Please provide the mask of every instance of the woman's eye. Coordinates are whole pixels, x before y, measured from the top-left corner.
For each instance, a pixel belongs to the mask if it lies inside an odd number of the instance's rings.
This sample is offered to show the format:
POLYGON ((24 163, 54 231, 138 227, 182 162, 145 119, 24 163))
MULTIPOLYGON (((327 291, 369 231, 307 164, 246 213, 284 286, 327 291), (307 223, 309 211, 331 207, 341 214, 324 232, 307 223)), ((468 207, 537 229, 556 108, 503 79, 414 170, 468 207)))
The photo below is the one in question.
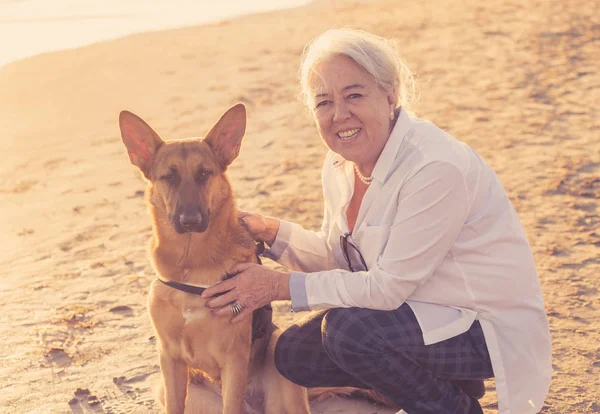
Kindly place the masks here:
POLYGON ((316 103, 315 108, 320 108, 325 106, 330 101, 321 101, 316 103))
POLYGON ((349 99, 357 99, 362 97, 362 95, 358 93, 354 93, 349 95, 346 97, 349 99))

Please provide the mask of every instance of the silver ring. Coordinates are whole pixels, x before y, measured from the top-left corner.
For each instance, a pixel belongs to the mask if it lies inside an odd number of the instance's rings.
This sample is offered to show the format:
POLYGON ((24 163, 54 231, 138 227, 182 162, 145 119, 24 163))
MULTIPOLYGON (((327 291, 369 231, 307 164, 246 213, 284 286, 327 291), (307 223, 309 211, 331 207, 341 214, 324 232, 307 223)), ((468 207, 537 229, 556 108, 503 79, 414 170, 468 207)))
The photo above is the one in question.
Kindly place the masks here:
POLYGON ((243 306, 238 303, 234 303, 230 305, 231 307, 232 313, 233 315, 237 315, 241 313, 243 310, 243 306))

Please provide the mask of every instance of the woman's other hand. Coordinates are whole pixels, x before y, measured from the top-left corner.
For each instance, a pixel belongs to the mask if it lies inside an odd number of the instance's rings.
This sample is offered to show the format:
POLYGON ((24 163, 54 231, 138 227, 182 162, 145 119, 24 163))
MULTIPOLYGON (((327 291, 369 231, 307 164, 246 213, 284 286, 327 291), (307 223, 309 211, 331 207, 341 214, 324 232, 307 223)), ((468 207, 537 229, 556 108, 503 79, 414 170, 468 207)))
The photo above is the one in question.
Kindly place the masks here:
POLYGON ((232 319, 232 322, 238 322, 251 315, 253 311, 269 304, 273 301, 290 299, 289 286, 290 273, 280 272, 257 264, 241 263, 231 271, 235 276, 208 288, 202 293, 201 298, 208 299, 206 306, 212 309, 215 315, 220 316, 233 315, 231 304, 236 303, 242 306, 242 311, 232 319), (222 296, 213 297, 218 294, 222 296))
POLYGON ((239 211, 238 218, 242 224, 250 233, 253 238, 257 241, 266 243, 271 247, 276 237, 279 227, 279 220, 271 217, 266 217, 259 214, 243 211, 239 211))

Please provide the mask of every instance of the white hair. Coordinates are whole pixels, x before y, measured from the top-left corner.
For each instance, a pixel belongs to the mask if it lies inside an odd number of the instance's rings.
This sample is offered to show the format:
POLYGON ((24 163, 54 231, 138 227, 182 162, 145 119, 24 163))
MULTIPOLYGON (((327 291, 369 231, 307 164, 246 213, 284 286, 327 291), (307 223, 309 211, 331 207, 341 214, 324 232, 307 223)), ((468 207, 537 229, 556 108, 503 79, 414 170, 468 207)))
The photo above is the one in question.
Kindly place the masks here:
POLYGON ((333 29, 325 32, 310 42, 303 51, 300 68, 300 82, 301 92, 305 102, 309 108, 309 86, 310 78, 316 71, 317 65, 333 57, 341 55, 349 57, 370 75, 386 91, 393 90, 396 98, 396 107, 402 107, 409 112, 416 103, 417 97, 414 78, 410 70, 399 54, 396 44, 392 40, 377 36, 366 31, 349 29, 333 29))

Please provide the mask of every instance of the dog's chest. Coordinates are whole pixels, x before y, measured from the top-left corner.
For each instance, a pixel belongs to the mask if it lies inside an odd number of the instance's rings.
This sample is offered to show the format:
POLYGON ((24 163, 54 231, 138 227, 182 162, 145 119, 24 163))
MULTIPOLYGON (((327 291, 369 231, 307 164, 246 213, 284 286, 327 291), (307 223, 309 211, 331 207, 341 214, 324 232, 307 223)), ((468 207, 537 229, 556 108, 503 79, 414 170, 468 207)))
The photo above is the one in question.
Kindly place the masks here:
POLYGON ((180 309, 183 323, 180 332, 172 339, 177 344, 177 348, 180 355, 186 362, 189 366, 202 369, 210 373, 213 371, 212 366, 216 367, 215 360, 216 354, 212 351, 213 343, 216 337, 218 343, 218 326, 221 325, 216 317, 205 307, 199 308, 189 304, 183 304, 180 309))
MULTIPOLYGON (((160 295, 155 302, 161 302, 155 306, 162 308, 155 318, 160 319, 159 325, 164 326, 171 336, 180 338, 210 327, 211 324, 216 323, 219 318, 215 317, 210 308, 206 307, 206 301, 198 295, 177 291, 171 291, 166 295, 160 295)), ((198 337, 201 335, 196 334, 191 336, 198 337)), ((173 289, 168 287, 166 289, 173 289)))
MULTIPOLYGON (((195 295, 183 295, 181 298, 181 304, 177 307, 181 310, 181 314, 184 322, 184 328, 201 321, 212 315, 210 310, 205 305, 206 301, 199 298, 195 295)), ((183 271, 184 278, 187 278, 190 273, 190 268, 184 268, 183 271)), ((205 284, 207 285, 195 285, 202 288, 207 288, 211 285, 205 284)))
POLYGON ((191 306, 184 306, 181 311, 181 313, 184 323, 184 329, 190 325, 194 325, 194 324, 202 321, 211 316, 210 312, 207 308, 203 307, 204 308, 199 308, 191 306))
POLYGON ((175 290, 167 286, 154 285, 151 289, 149 309, 153 323, 161 342, 161 348, 174 357, 183 359, 191 367, 202 369, 214 378, 219 376, 218 368, 225 344, 229 342, 240 324, 233 325, 229 322, 230 317, 217 317, 205 305, 206 301, 199 296, 175 290))

